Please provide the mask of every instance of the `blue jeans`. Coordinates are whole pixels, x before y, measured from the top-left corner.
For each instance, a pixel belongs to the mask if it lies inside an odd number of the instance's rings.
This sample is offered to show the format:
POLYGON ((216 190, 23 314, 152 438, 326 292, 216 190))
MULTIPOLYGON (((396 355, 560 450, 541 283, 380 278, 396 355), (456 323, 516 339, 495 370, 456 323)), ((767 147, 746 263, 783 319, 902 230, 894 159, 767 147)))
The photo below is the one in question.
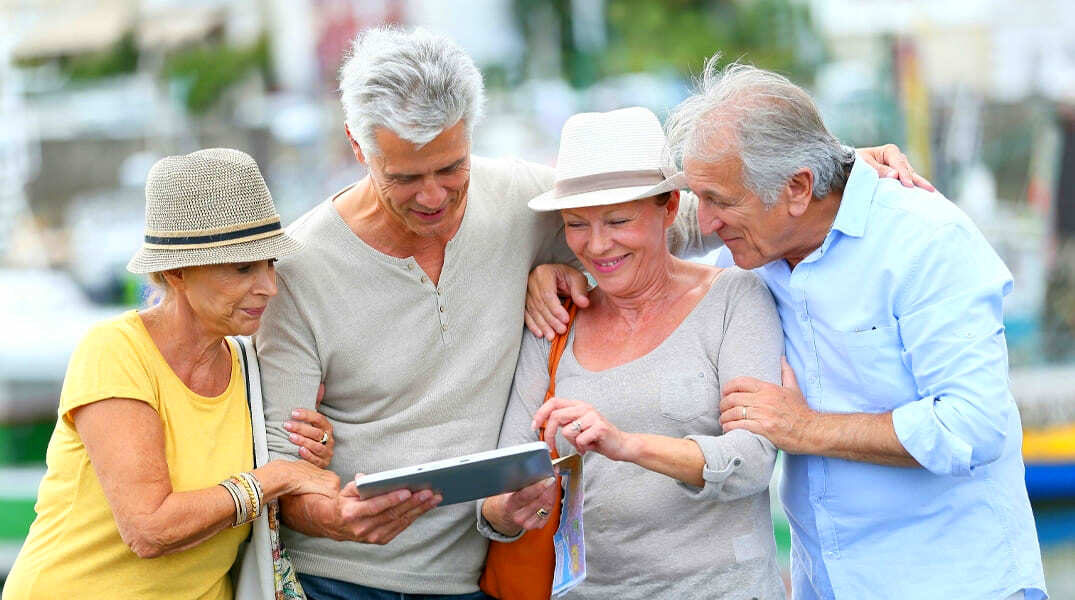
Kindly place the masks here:
POLYGON ((299 573, 298 578, 309 600, 495 600, 481 591, 466 594, 452 595, 428 594, 411 594, 379 589, 329 578, 299 573))

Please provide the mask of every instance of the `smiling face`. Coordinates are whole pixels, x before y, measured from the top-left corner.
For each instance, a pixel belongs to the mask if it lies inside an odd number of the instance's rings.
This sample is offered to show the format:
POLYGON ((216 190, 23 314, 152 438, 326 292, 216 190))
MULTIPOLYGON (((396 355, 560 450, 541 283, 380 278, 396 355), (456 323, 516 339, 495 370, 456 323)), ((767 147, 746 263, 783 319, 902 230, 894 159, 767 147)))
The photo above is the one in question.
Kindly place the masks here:
POLYGON ((270 298, 277 293, 274 259, 255 262, 189 267, 181 269, 182 279, 169 278, 169 283, 176 292, 183 294, 199 322, 206 331, 219 336, 236 335, 251 335, 257 331, 262 316, 270 298))
POLYGON ((673 192, 666 203, 660 206, 655 198, 649 198, 613 205, 574 208, 561 210, 568 245, 582 263, 584 268, 592 274, 603 291, 614 296, 626 296, 643 289, 667 268, 667 260, 670 256, 666 243, 665 230, 674 221, 678 208, 678 192, 673 192))
POLYGON ((788 219, 786 202, 778 201, 776 205, 766 208, 760 198, 746 186, 743 180, 742 161, 733 151, 716 161, 706 161, 690 158, 684 160, 684 169, 688 185, 699 198, 698 211, 699 224, 703 234, 717 233, 731 252, 736 265, 744 269, 753 269, 783 257, 786 250, 788 219))
POLYGON ((470 173, 470 146, 463 121, 460 121, 420 148, 410 141, 401 138, 387 128, 377 128, 375 138, 380 154, 366 158, 352 138, 352 143, 356 156, 368 166, 372 183, 382 210, 389 216, 396 229, 402 234, 440 238, 446 241, 456 232, 463 218, 470 173))

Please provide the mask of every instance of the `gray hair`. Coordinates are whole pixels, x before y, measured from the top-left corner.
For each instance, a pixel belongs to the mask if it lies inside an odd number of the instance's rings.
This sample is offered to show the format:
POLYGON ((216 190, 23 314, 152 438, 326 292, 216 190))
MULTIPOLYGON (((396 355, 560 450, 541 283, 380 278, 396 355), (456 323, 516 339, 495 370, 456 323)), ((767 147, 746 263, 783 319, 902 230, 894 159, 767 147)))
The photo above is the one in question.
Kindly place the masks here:
POLYGON ((351 51, 340 69, 340 95, 348 127, 365 154, 379 154, 373 133, 377 127, 385 127, 401 138, 422 146, 445 130, 463 119, 468 139, 481 116, 484 100, 484 89, 481 74, 470 57, 453 41, 420 28, 408 32, 392 26, 365 30, 355 38, 351 51))
POLYGON ((796 171, 806 167, 813 173, 813 197, 822 198, 832 190, 844 189, 850 166, 854 160, 854 151, 840 143, 826 128, 815 104, 806 92, 781 75, 744 64, 732 63, 721 69, 718 65, 719 54, 706 60, 702 76, 697 83, 698 91, 678 106, 668 120, 667 129, 672 148, 679 162, 688 158, 706 161, 717 161, 729 151, 737 151, 742 162, 745 185, 769 208, 778 201, 781 190, 796 171), (715 149, 712 137, 728 130, 734 135, 735 147, 715 149))

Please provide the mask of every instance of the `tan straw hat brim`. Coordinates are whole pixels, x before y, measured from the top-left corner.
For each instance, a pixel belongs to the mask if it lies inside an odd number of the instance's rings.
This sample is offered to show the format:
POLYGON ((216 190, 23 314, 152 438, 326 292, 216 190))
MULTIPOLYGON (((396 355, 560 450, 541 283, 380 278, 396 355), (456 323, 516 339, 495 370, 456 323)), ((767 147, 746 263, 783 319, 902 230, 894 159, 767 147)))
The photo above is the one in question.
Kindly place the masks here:
POLYGON ((589 206, 603 206, 621 203, 655 196, 686 187, 681 172, 655 185, 632 186, 619 188, 603 189, 576 194, 558 196, 555 188, 532 199, 528 203, 528 208, 537 211, 552 211, 589 206))
POLYGON ((279 258, 302 250, 303 244, 281 231, 270 237, 240 242, 229 245, 187 249, 166 249, 142 247, 128 263, 127 268, 131 273, 142 274, 192 266, 250 262, 279 258))

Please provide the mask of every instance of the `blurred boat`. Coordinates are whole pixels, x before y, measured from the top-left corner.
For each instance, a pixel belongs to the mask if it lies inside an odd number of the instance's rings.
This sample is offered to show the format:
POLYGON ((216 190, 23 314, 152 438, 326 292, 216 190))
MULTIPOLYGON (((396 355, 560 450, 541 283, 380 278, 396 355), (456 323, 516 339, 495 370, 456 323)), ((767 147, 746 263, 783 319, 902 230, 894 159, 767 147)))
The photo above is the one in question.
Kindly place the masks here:
POLYGON ((1026 471, 1025 475, 1028 493, 1031 499, 1037 501, 1044 500, 1075 499, 1075 424, 1070 424, 1041 429, 1029 429, 1024 430, 1023 454, 1026 471))

